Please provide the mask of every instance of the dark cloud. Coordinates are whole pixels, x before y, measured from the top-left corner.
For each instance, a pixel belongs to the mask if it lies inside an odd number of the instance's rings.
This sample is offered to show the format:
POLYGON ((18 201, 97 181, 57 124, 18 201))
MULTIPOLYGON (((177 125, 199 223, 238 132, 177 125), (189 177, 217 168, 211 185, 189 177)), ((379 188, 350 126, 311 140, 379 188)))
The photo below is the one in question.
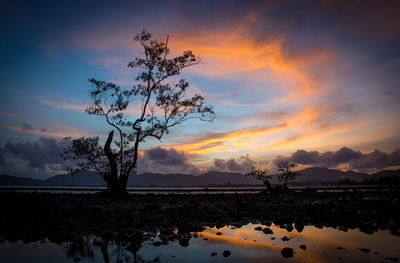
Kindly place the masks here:
POLYGON ((60 164, 64 162, 63 158, 60 155, 64 150, 71 142, 71 137, 67 137, 59 140, 52 138, 41 138, 34 142, 13 142, 9 141, 5 144, 3 148, 0 148, 2 152, 13 156, 28 162, 29 166, 34 167, 40 168, 44 168, 45 164, 51 163, 54 164, 60 164))
POLYGON ((183 152, 179 152, 172 148, 168 150, 158 147, 149 150, 145 152, 145 157, 149 157, 147 159, 158 163, 164 165, 181 165, 183 164, 188 160, 183 152))
MULTIPOLYGON (((0 147, 0 174, 5 174, 21 176, 31 176, 45 178, 57 174, 64 173, 68 164, 61 156, 65 148, 71 144, 72 139, 68 137, 62 139, 46 138, 41 138, 33 142, 15 142, 9 141, 2 147, 0 147)), ((172 148, 167 150, 159 147, 145 151, 138 164, 139 173, 147 172, 168 173, 200 174, 200 170, 194 165, 188 162, 188 156, 183 152, 179 152, 172 148)))
POLYGON ((208 168, 208 171, 217 170, 217 171, 221 171, 238 172, 243 174, 248 173, 251 169, 251 168, 257 163, 248 156, 250 155, 246 155, 234 160, 233 158, 227 160, 216 158, 214 160, 214 165, 208 168))
POLYGON ((371 0, 325 0, 323 1, 318 1, 323 11, 328 15, 330 15, 344 27, 353 31, 352 32, 365 34, 369 36, 372 34, 381 37, 389 37, 398 36, 400 33, 400 22, 397 15, 400 13, 400 2, 397 0, 387 0, 383 1, 371 0))
POLYGON ((312 151, 308 152, 304 150, 299 150, 292 154, 291 159, 295 162, 302 164, 319 165, 326 167, 334 167, 342 163, 346 163, 353 159, 361 157, 361 152, 357 151, 358 152, 346 147, 344 147, 339 150, 335 152, 329 151, 322 153, 317 152, 319 151, 312 151))
POLYGON ((138 165, 138 172, 141 173, 147 172, 162 173, 166 174, 171 173, 194 174, 199 174, 200 170, 194 165, 188 162, 189 158, 184 152, 179 152, 172 148, 167 150, 159 147, 148 150, 146 150, 143 155, 139 160, 138 165))
POLYGON ((317 151, 312 151, 298 150, 288 157, 278 156, 272 161, 275 165, 282 160, 287 160, 289 159, 299 164, 308 165, 331 168, 335 167, 339 165, 347 164, 350 169, 365 171, 380 170, 392 166, 400 165, 400 149, 397 149, 391 153, 389 153, 378 150, 368 153, 363 153, 359 151, 355 151, 347 147, 343 147, 337 151, 328 151, 321 153, 317 151))
POLYGON ((220 169, 225 169, 226 167, 226 161, 222 159, 216 158, 214 160, 214 166, 220 169))
POLYGON ((364 154, 359 158, 352 159, 350 162, 350 166, 355 169, 363 170, 367 170, 373 168, 376 170, 384 169, 384 168, 392 166, 396 166, 400 165, 400 149, 397 149, 391 153, 388 153, 377 150, 374 151, 366 154, 364 154))
POLYGON ((5 143, 3 147, 0 147, 0 162, 1 166, 0 173, 12 175, 41 177, 44 178, 53 175, 65 172, 66 168, 65 162, 61 155, 66 147, 71 143, 72 139, 69 136, 61 139, 47 138, 41 138, 36 141, 30 142, 17 142, 9 141, 5 143))

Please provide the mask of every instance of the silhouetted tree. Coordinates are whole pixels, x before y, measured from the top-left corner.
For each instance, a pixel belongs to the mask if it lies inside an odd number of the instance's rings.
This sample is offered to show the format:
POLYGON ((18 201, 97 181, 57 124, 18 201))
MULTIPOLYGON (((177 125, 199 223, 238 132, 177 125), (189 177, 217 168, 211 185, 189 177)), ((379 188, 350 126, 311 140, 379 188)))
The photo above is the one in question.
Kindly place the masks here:
POLYGON ((269 181, 271 178, 272 180, 272 171, 257 169, 253 166, 251 171, 248 173, 244 175, 251 177, 252 177, 263 182, 269 192, 273 191, 272 190, 272 187, 270 182, 269 181))
POLYGON ((181 56, 170 58, 170 51, 168 47, 168 37, 164 40, 154 40, 151 34, 144 30, 133 39, 142 46, 144 53, 144 57, 139 57, 129 63, 128 67, 135 69, 137 73, 133 87, 129 89, 124 89, 114 83, 97 80, 93 78, 89 80, 92 85, 90 92, 92 105, 86 109, 87 114, 101 116, 113 130, 109 132, 105 145, 101 147, 98 137, 88 138, 80 138, 73 141, 71 147, 65 150, 65 155, 78 161, 72 171, 83 170, 92 170, 102 175, 107 184, 110 191, 118 193, 125 192, 129 176, 136 173, 139 145, 148 138, 154 138, 160 141, 164 134, 168 134, 171 128, 189 119, 197 118, 203 121, 212 121, 215 115, 212 106, 206 106, 202 95, 197 94, 189 98, 184 95, 190 85, 182 78, 174 84, 166 81, 179 74, 182 69, 198 64, 200 60, 190 51, 184 51, 181 56), (141 103, 137 118, 133 121, 125 118, 126 110, 133 99, 141 103), (118 139, 113 143, 114 131, 117 131, 118 139))
POLYGON ((282 160, 277 163, 277 167, 280 173, 278 176, 279 181, 282 182, 282 188, 283 190, 287 189, 287 187, 288 181, 293 180, 295 179, 298 174, 298 173, 291 170, 293 168, 297 166, 297 164, 288 160, 282 160))

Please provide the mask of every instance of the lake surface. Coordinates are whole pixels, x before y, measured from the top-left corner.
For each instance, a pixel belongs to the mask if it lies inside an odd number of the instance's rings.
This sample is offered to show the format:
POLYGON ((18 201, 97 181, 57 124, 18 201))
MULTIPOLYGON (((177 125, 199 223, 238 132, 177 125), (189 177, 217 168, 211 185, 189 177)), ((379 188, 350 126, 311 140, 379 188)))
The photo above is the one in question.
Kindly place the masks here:
MULTIPOLYGON (((228 226, 220 228, 207 228, 201 232, 194 233, 187 246, 176 241, 164 245, 157 243, 158 247, 153 244, 159 240, 157 235, 152 240, 145 241, 136 254, 136 262, 153 262, 154 258, 160 260, 155 262, 392 262, 400 258, 400 237, 393 235, 388 231, 379 231, 372 234, 364 234, 357 229, 344 231, 332 228, 318 228, 314 226, 305 226, 301 233, 295 229, 289 231, 273 224, 269 227, 274 234, 266 234, 262 231, 254 230, 258 227, 264 228, 268 226, 257 224, 248 224, 239 228, 228 226), (284 258, 280 252, 285 247, 292 248, 294 253, 292 258, 284 258), (228 258, 223 256, 224 251, 230 251, 228 258), (288 237, 289 241, 283 241, 282 237, 288 237), (300 248, 301 245, 306 245, 305 249, 300 248), (210 255, 217 252, 215 256, 210 255)), ((91 237, 84 237, 80 243, 67 243, 57 244, 46 241, 25 244, 21 241, 12 243, 5 241, 0 244, 0 262, 18 263, 23 262, 134 262, 134 254, 115 242, 109 242, 102 246, 95 242, 99 238, 91 237)))

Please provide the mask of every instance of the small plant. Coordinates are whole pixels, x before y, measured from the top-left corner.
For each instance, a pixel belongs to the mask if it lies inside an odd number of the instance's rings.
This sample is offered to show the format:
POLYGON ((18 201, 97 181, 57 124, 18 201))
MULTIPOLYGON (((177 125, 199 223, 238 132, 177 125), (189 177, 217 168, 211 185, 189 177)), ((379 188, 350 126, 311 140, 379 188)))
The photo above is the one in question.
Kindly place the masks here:
POLYGON ((254 178, 263 182, 269 192, 273 191, 272 190, 272 187, 270 182, 269 181, 271 178, 272 180, 272 170, 264 170, 258 169, 253 166, 251 171, 245 175, 254 178))
POLYGON ((298 165, 297 164, 288 160, 284 160, 286 161, 282 161, 278 162, 277 167, 279 172, 282 172, 278 175, 278 179, 282 184, 282 190, 288 189, 287 188, 288 181, 293 180, 295 179, 298 174, 298 173, 291 170, 291 169, 296 167, 298 165))

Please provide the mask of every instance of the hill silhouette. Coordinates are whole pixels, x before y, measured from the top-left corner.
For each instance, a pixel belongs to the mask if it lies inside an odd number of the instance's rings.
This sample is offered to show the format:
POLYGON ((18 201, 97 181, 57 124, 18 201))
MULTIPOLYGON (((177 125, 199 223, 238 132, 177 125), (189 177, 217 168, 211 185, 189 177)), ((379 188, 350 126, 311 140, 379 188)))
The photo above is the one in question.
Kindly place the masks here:
MULTIPOLYGON (((159 186, 163 187, 180 186, 187 186, 236 185, 262 185, 261 182, 238 173, 213 171, 210 171, 197 176, 186 174, 172 174, 146 173, 129 177, 128 186, 159 186)), ((3 186, 107 186, 102 177, 92 172, 79 172, 74 175, 70 174, 64 174, 58 175, 42 180, 26 177, 18 177, 6 175, 0 175, 0 185, 3 186)), ((374 180, 387 176, 396 176, 400 175, 400 170, 385 170, 372 174, 360 173, 352 171, 341 171, 332 169, 317 167, 312 167, 298 171, 301 175, 296 178, 295 183, 309 184, 334 183, 344 179, 348 179, 357 182, 361 182, 365 180, 374 180)), ((278 183, 275 175, 272 180, 272 183, 278 183)))

